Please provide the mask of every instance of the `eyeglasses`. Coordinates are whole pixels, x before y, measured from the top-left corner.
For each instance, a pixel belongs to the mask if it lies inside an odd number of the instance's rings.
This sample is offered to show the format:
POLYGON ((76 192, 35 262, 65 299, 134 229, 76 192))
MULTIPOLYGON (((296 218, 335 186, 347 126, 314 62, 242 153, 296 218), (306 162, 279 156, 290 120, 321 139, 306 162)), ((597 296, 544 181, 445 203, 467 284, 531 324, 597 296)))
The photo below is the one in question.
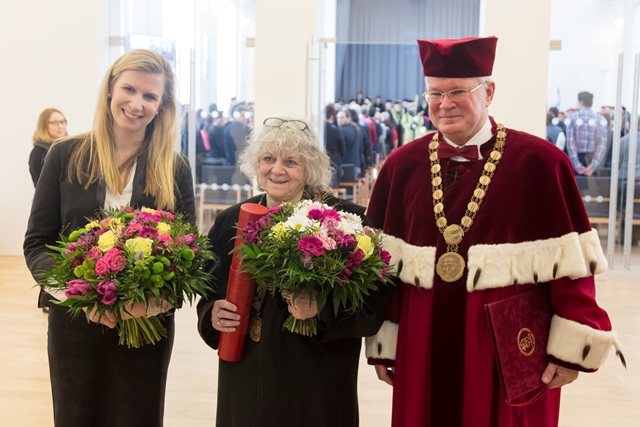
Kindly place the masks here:
POLYGON ((433 104, 438 104, 443 102, 445 95, 447 95, 452 102, 459 102, 463 101, 468 98, 471 93, 482 87, 484 83, 483 83, 470 90, 460 89, 456 89, 446 92, 439 92, 435 91, 429 92, 425 91, 422 96, 429 102, 433 104))
POLYGON ((48 121, 47 123, 51 125, 57 126, 62 125, 66 125, 67 123, 67 121, 65 120, 60 120, 56 121, 48 121))
POLYGON ((271 117, 264 120, 263 125, 270 127, 277 128, 281 127, 285 123, 290 123, 292 126, 301 131, 308 131, 309 129, 308 125, 304 121, 298 120, 287 120, 275 117, 271 117))

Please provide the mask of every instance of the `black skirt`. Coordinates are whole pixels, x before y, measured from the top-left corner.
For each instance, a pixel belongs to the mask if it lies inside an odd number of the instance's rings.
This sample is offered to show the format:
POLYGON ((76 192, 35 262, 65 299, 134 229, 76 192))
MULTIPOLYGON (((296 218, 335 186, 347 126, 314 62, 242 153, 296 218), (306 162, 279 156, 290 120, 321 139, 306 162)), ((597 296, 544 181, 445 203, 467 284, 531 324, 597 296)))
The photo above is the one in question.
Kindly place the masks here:
POLYGON ((168 336, 154 345, 146 345, 136 349, 118 344, 118 331, 95 323, 88 323, 83 315, 73 320, 64 307, 52 306, 48 318, 48 352, 53 399, 55 427, 115 426, 122 427, 136 426, 161 427, 163 423, 164 403, 166 382, 175 331, 174 316, 166 316, 164 322, 168 336))

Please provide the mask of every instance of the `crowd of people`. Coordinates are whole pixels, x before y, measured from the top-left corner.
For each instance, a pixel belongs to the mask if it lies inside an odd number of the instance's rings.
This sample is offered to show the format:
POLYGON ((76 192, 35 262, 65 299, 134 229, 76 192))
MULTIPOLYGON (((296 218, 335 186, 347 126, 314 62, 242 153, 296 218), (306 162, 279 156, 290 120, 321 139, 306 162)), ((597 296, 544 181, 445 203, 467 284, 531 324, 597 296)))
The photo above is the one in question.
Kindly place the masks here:
MULTIPOLYGON (((198 301, 198 330, 205 343, 216 350, 222 333, 234 333, 243 320, 227 295, 237 218, 243 204, 252 202, 277 211, 282 203, 304 199, 321 200, 383 232, 383 247, 390 257, 394 286, 381 283, 365 296, 359 311, 341 310, 330 297, 321 306, 311 294, 253 294, 251 315, 260 317, 260 331, 244 336, 244 354, 239 362, 218 361, 217 425, 228 427, 265 426, 355 427, 359 425, 357 379, 362 339, 366 337, 366 356, 380 379, 393 386, 391 426, 472 427, 558 426, 561 387, 576 380, 579 372, 596 372, 613 346, 623 360, 608 314, 595 301, 595 276, 607 267, 596 231, 592 230, 573 175, 596 173, 604 159, 606 132, 584 135, 580 126, 590 111, 589 96, 579 96, 581 107, 564 122, 568 157, 541 138, 504 126, 487 112, 499 85, 491 78, 497 43, 496 37, 476 37, 457 40, 418 40, 426 88, 422 107, 389 102, 383 106, 379 97, 367 107, 361 93, 352 103, 326 105, 326 151, 307 120, 286 117, 266 119, 259 131, 253 132, 251 104, 239 103, 223 114, 213 105, 197 119, 198 160, 238 167, 249 179, 255 178, 264 192, 220 212, 207 236, 218 258, 206 267, 217 278, 217 292, 198 301), (507 404, 498 376, 491 333, 483 307, 540 287, 547 287, 554 313, 546 349, 548 364, 533 374, 545 392, 527 405, 507 404), (352 163, 362 170, 376 160, 385 158, 367 208, 333 196, 330 188, 339 183, 341 164, 352 163), (283 321, 290 315, 299 320, 317 318, 318 335, 308 337, 283 330, 283 321), (439 131, 421 135, 431 124, 439 131)), ((164 56, 145 49, 122 54, 108 69, 100 89, 93 130, 66 138, 66 119, 58 110, 45 110, 39 120, 30 164, 36 189, 24 243, 25 260, 34 278, 52 268, 49 245, 83 225, 98 209, 126 205, 180 212, 193 221, 196 213, 189 163, 173 148, 181 130, 174 73, 164 56)), ((55 426, 162 426, 167 372, 173 344, 175 307, 167 307, 162 319, 169 338, 135 350, 118 344, 115 318, 88 309, 87 319, 72 319, 56 301, 63 297, 42 290, 38 306, 48 308, 48 350, 55 426)), ((130 306, 131 318, 153 315, 143 303, 130 306)), ((339 244, 324 238, 319 244, 335 248, 339 244)))

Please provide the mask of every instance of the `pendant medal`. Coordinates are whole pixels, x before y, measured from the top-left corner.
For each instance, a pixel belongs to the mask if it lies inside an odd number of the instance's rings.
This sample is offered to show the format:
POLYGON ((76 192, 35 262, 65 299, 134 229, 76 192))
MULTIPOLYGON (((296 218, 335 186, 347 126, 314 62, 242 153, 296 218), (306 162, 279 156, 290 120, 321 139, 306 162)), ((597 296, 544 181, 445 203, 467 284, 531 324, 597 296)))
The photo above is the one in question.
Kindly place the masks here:
POLYGON ((253 316, 250 321, 248 331, 249 329, 249 336, 251 340, 255 342, 259 342, 261 337, 262 321, 261 317, 257 316, 253 316))
POLYGON ((448 252, 439 257, 436 267, 436 272, 444 282, 454 282, 461 278, 463 274, 465 266, 465 262, 462 256, 455 252, 448 252))

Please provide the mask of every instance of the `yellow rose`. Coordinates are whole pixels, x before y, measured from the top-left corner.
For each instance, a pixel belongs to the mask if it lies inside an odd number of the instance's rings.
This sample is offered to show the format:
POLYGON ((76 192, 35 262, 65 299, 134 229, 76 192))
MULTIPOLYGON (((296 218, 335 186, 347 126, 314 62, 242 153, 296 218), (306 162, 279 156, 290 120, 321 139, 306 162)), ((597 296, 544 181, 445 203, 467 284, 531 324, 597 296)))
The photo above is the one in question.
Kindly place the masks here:
POLYGON ((171 227, 169 224, 161 222, 161 223, 158 224, 157 229, 160 234, 168 234, 171 229, 171 227))
POLYGON ((142 206, 141 211, 144 212, 152 214, 155 214, 156 212, 156 210, 151 208, 143 207, 142 206))
POLYGON ((151 250, 153 241, 151 239, 139 237, 135 237, 137 238, 130 239, 125 242, 125 246, 130 252, 134 253, 141 252, 144 257, 147 257, 151 255, 151 250))
POLYGON ((110 230, 100 235, 98 240, 98 244, 103 253, 114 247, 118 241, 118 239, 114 232, 110 230))
POLYGON ((370 236, 366 235, 357 235, 356 238, 357 242, 357 246, 356 247, 362 250, 365 254, 364 259, 368 258, 373 252, 374 248, 374 245, 370 236))

